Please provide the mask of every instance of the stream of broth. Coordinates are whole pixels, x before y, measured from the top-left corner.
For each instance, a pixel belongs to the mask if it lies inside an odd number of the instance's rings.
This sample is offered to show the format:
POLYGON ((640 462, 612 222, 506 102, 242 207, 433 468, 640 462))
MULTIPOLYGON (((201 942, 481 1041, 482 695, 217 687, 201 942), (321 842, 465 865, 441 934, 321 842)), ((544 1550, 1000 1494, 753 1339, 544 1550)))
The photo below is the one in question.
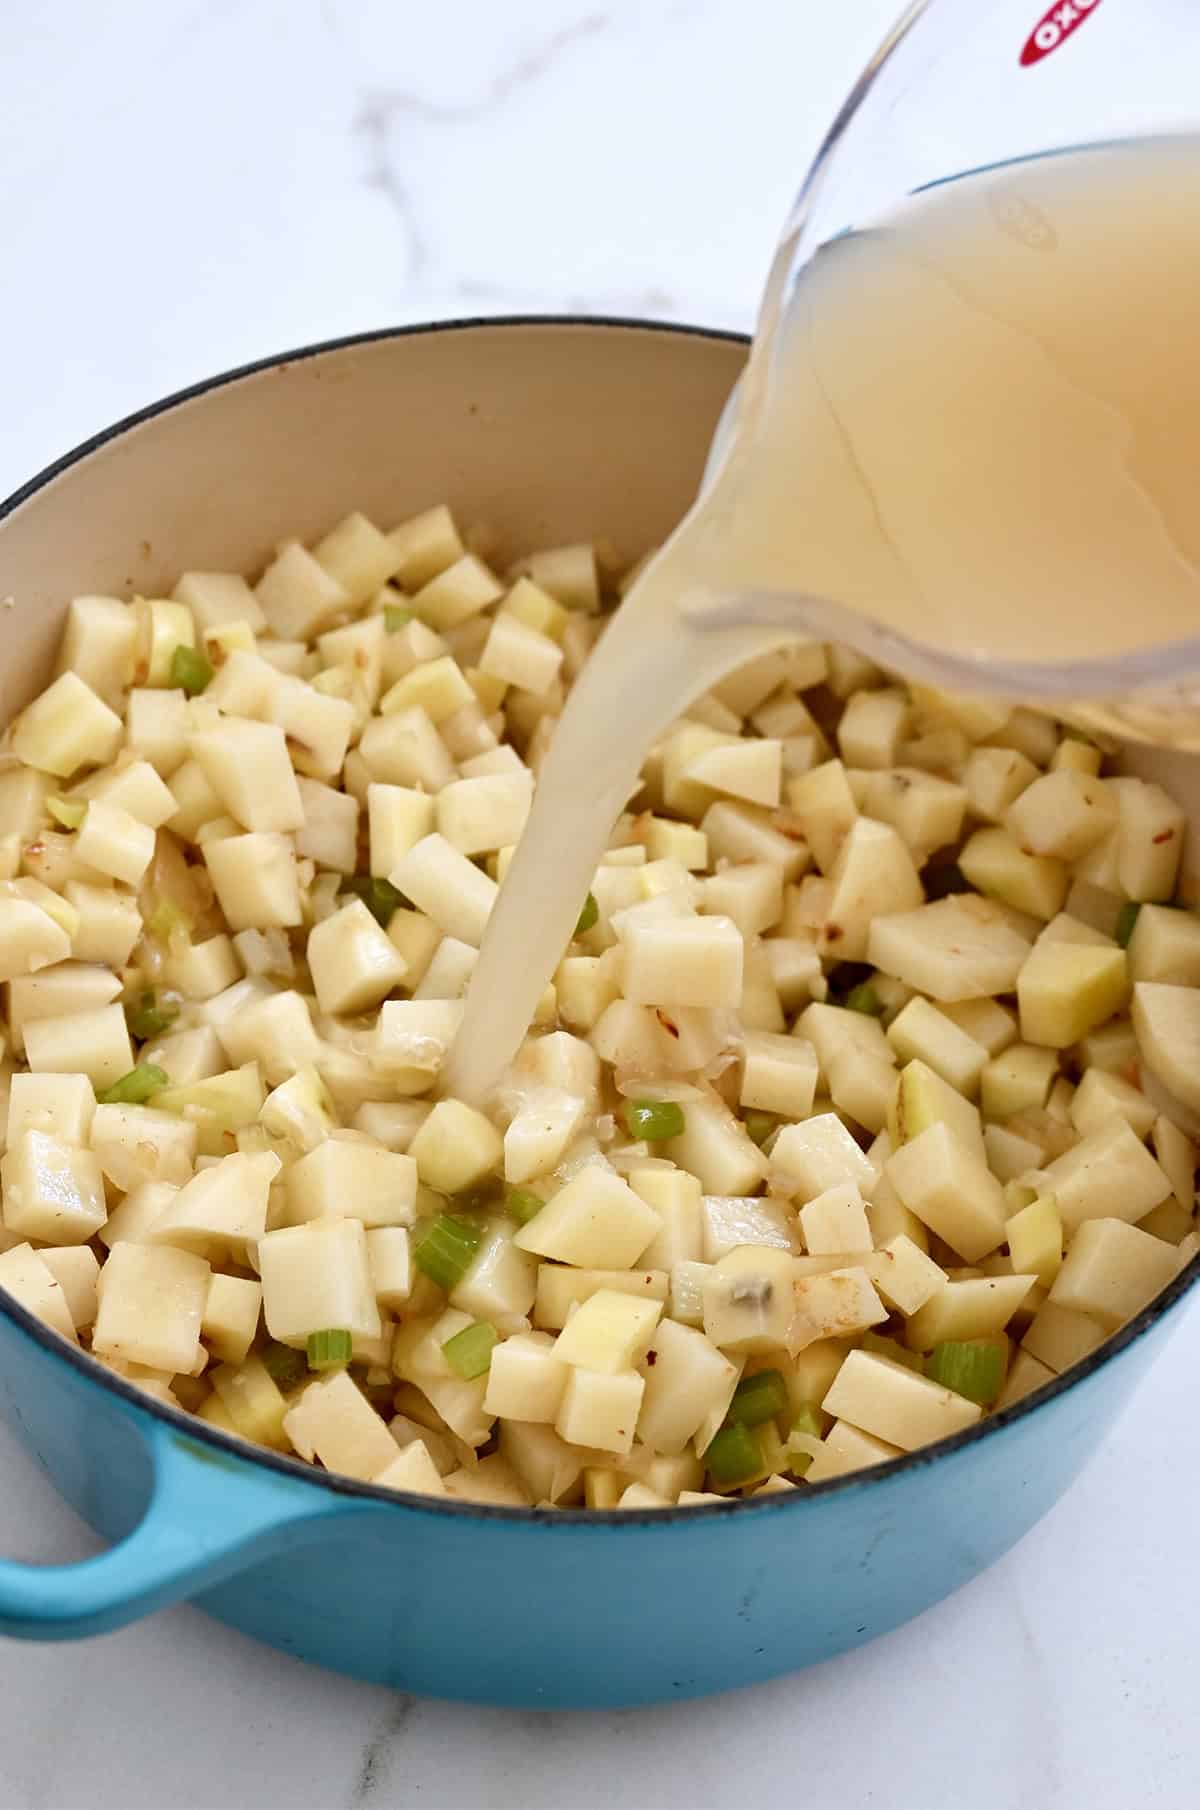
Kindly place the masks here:
MULTIPOLYGON (((1145 739, 1200 749, 1200 684, 1112 698, 1112 676, 1089 664, 1121 656, 1132 688, 1146 658, 1200 633, 1200 137, 1189 134, 1064 152, 969 174, 921 192, 878 221, 825 243, 799 276, 770 342, 756 345, 731 441, 698 502, 641 576, 608 626, 570 695, 540 777, 533 811, 489 924, 444 1082, 450 1094, 483 1101, 515 1053, 570 937, 596 867, 649 749, 698 696, 751 657, 807 635, 845 639, 904 671, 948 684, 972 665, 1007 695, 1050 693, 1050 667, 1074 665, 1076 719, 1145 739)), ((1200 661, 1181 648, 1174 670, 1184 678, 1200 661)))

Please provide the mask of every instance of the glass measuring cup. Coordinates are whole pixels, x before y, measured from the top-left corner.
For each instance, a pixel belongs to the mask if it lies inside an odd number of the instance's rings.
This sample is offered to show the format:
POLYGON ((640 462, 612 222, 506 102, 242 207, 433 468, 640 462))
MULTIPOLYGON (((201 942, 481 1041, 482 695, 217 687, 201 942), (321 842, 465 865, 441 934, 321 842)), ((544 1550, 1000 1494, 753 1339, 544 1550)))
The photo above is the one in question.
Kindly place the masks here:
MULTIPOLYGON (((1037 0, 984 0, 967 9, 948 0, 920 0, 903 14, 869 63, 827 132, 784 230, 767 287, 748 375, 728 407, 709 467, 738 505, 738 458, 760 487, 770 458, 778 468, 783 441, 770 442, 772 414, 796 369, 783 353, 826 270, 858 248, 865 281, 876 273, 867 253, 899 216, 912 234, 912 197, 954 196, 972 181, 992 214, 988 230, 1010 260, 1034 265, 1043 289, 1067 299, 1082 270, 1071 258, 1072 217, 1039 208, 1040 188, 1052 159, 1060 170, 1085 151, 1103 151, 1106 163, 1092 187, 1114 200, 1113 229, 1151 261, 1180 237, 1169 228, 1148 242, 1153 221, 1138 222, 1119 211, 1131 152, 1173 146, 1173 175, 1200 173, 1193 76, 1200 51, 1200 13, 1185 0, 1064 0, 1038 15, 1037 0)), ((809 592, 765 586, 749 565, 729 618, 790 621, 820 637, 844 640, 914 678, 1048 703, 1097 729, 1200 749, 1200 545, 1188 545, 1162 491, 1141 498, 1164 530, 1158 574, 1179 590, 1168 608, 1151 609, 1136 558, 1122 565, 1116 518, 1102 494, 1093 512, 1077 494, 1080 472, 1053 468, 1048 451, 1057 423, 1029 412, 1030 397, 989 397, 987 358, 979 352, 932 375, 978 391, 1000 434, 1018 435, 1046 470, 1045 510, 1058 510, 1053 546, 1070 578, 1058 595, 1037 568, 1022 573, 1019 559, 986 561, 987 537, 977 541, 935 497, 938 530, 957 542, 963 617, 987 629, 987 608, 1017 617, 1026 603, 1058 631, 999 643, 947 633, 946 618, 891 612, 880 587, 840 585, 830 561, 809 592), (1081 607, 1090 575, 1109 602, 1099 624, 1081 607), (1018 576, 1006 595, 1000 569, 1007 563, 1018 576), (1074 604, 1079 632, 1065 632, 1074 604)), ((1181 285, 1163 263, 1163 283, 1133 327, 1145 331, 1148 354, 1174 335, 1170 381, 1139 420, 1099 383, 1085 399, 1129 469, 1126 490, 1144 488, 1138 460, 1165 407, 1190 416, 1193 445, 1200 430, 1200 373, 1189 335, 1177 330, 1181 285)), ((864 475, 864 491, 889 531, 908 529, 894 469, 872 467, 871 423, 848 413, 837 423, 864 475)), ((884 373, 913 354, 902 338, 891 344, 886 305, 880 300, 867 353, 884 373)), ((990 476, 986 441, 964 449, 977 491, 990 476)), ((1005 553, 1022 539, 1022 519, 1011 510, 1005 553)), ((1200 277, 1200 244, 1192 243, 1186 275, 1200 277)), ((814 541, 821 540, 826 521, 809 506, 814 541)), ((932 384, 930 408, 951 399, 932 384)), ((1074 406, 1069 381, 1055 400, 1074 406)), ((1119 294, 1098 312, 1119 310, 1119 294)))

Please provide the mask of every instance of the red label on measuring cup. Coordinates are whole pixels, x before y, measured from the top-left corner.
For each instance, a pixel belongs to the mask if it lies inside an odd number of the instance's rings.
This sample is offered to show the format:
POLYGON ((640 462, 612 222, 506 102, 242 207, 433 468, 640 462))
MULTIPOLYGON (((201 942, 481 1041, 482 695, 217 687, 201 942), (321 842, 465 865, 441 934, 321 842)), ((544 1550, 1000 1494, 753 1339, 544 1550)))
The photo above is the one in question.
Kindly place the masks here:
POLYGON ((1031 32, 1022 50, 1019 61, 1023 68, 1038 62, 1055 50, 1098 8, 1101 0, 1055 0, 1031 32))

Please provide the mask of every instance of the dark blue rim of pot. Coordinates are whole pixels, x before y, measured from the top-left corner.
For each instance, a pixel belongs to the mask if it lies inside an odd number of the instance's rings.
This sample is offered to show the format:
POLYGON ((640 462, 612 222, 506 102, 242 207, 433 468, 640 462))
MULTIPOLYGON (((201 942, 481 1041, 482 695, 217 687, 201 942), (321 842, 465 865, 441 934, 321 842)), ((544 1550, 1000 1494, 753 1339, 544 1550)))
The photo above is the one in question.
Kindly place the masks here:
MULTIPOLYGON (((810 1498, 870 1488, 874 1483, 930 1466, 1028 1416, 1096 1372, 1149 1331, 1200 1279, 1200 1255, 1196 1256, 1150 1304, 1088 1356, 1053 1381, 959 1433, 885 1463, 797 1490, 712 1504, 638 1512, 611 1510, 516 1508, 466 1502, 382 1488, 325 1471, 222 1432, 194 1416, 157 1401, 68 1343, 0 1288, 0 1312, 49 1353, 172 1430, 227 1457, 250 1462, 335 1495, 460 1518, 536 1523, 549 1527, 583 1523, 613 1527, 668 1525, 700 1515, 803 1513, 810 1498)), ((117 421, 58 458, 0 503, 0 522, 55 478, 127 432, 177 406, 254 375, 341 350, 406 338, 493 328, 606 329, 694 337, 748 347, 748 336, 732 331, 621 316, 537 314, 470 317, 374 330, 319 342, 251 362, 190 385, 117 421)))

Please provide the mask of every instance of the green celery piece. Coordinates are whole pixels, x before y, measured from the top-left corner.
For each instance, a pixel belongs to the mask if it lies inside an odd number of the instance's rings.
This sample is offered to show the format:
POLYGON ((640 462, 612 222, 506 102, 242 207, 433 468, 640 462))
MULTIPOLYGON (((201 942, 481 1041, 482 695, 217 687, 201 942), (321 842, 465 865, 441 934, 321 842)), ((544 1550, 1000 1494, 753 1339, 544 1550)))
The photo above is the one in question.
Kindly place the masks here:
POLYGON ((728 1424, 755 1427, 775 1418, 786 1410, 789 1400, 785 1379, 778 1370, 772 1369, 755 1373, 742 1379, 736 1387, 727 1416, 728 1424))
POLYGON ((99 1092, 96 1097, 99 1104, 143 1104, 169 1084, 169 1078, 166 1071, 154 1064, 140 1063, 122 1077, 109 1089, 99 1092))
POLYGON ((207 687, 214 675, 214 668, 208 659, 197 649, 181 644, 173 652, 170 670, 171 687, 183 689, 188 696, 200 695, 207 687))
POLYGON ((926 1361, 925 1372, 930 1379, 982 1406, 988 1406, 997 1399, 1004 1381, 1005 1366, 1003 1355, 998 1345, 986 1340, 946 1341, 935 1346, 926 1361))
POLYGON ((309 1333, 306 1342, 306 1357, 309 1370, 322 1371, 346 1367, 351 1359, 353 1342, 351 1333, 345 1329, 324 1329, 309 1333))
POLYGON ((442 1348, 445 1358, 456 1374, 464 1380, 472 1380, 485 1373, 490 1366, 492 1353, 498 1339, 496 1328, 486 1321, 477 1321, 464 1328, 444 1343, 442 1348))
POLYGON ((677 1102, 667 1101, 642 1100, 625 1102, 619 1112, 630 1137, 653 1142, 674 1138, 683 1134, 686 1122, 682 1107, 677 1102))

